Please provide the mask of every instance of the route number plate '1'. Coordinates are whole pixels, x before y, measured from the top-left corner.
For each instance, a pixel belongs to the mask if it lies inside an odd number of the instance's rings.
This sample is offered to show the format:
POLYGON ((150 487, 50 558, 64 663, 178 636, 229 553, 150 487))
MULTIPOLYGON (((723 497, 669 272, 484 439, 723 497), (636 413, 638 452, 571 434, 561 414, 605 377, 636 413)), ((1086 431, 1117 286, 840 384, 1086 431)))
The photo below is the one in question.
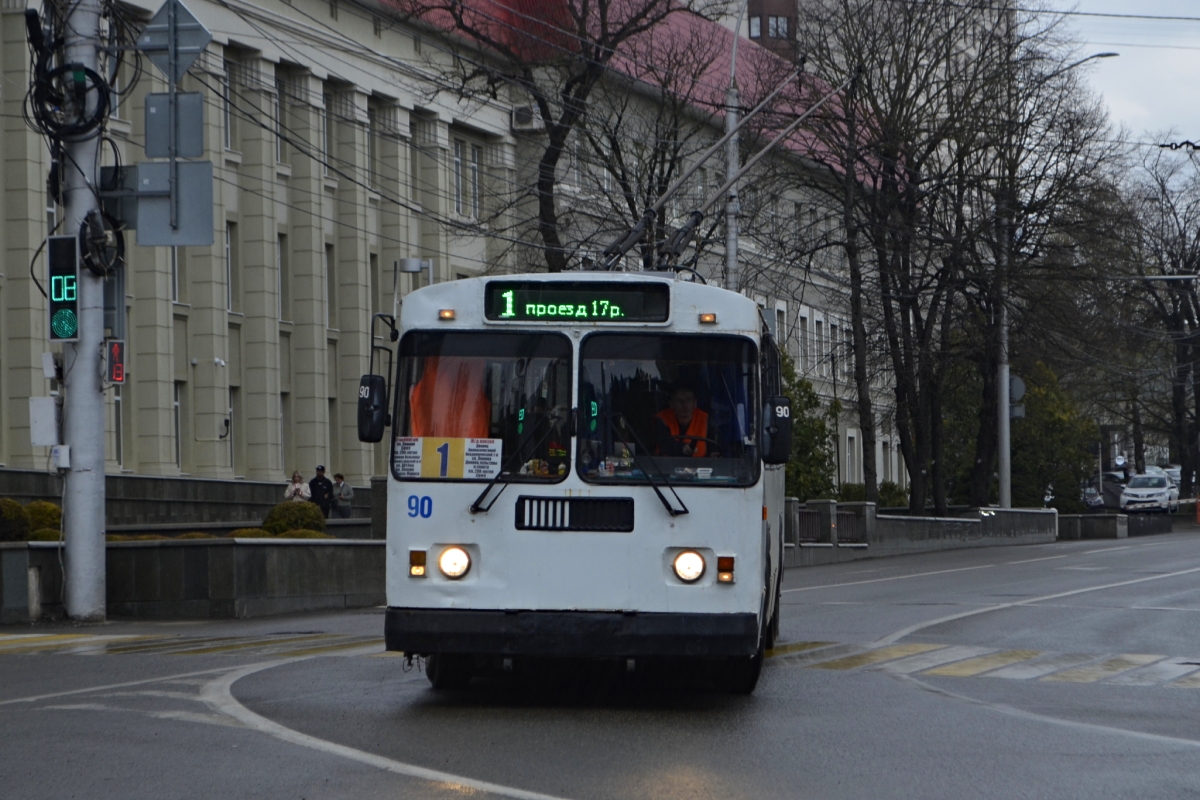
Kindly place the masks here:
POLYGON ((395 441, 394 470, 400 479, 414 479, 489 480, 499 473, 501 461, 502 441, 497 439, 426 437, 398 437, 395 441))

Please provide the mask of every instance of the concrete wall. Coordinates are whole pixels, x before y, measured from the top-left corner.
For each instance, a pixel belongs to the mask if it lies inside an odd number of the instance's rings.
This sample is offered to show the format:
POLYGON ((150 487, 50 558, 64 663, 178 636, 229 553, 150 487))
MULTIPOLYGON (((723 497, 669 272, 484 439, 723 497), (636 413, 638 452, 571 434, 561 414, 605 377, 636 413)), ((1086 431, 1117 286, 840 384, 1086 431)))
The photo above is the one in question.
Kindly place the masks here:
POLYGON ((1128 537, 1130 518, 1126 515, 1088 514, 1086 515, 1064 515, 1060 517, 1059 538, 1065 540, 1119 539, 1128 537))
MULTIPOLYGON (((216 522, 261 522, 272 507, 282 501, 285 484, 270 482, 131 475, 108 475, 105 480, 106 502, 106 522, 107 526, 216 522)), ((61 480, 56 476, 42 471, 0 469, 0 497, 8 497, 23 503, 38 499, 61 503, 61 480)), ((368 518, 371 514, 371 492, 369 487, 355 487, 353 517, 368 518)))
MULTIPOLYGON (((107 606, 109 615, 164 619, 246 618, 293 612, 368 607, 385 603, 385 551, 384 542, 331 540, 262 541, 221 539, 162 542, 110 543, 107 548, 107 606)), ((0 545, 0 622, 27 622, 31 616, 29 583, 35 580, 38 590, 34 605, 46 616, 61 616, 61 574, 56 543, 7 543, 0 545)))
MULTIPOLYGON (((807 566, 866 558, 982 546, 1037 544, 1057 541, 1058 513, 1052 509, 983 509, 968 517, 945 518, 878 515, 872 503, 848 503, 837 506, 841 514, 853 513, 857 518, 857 525, 865 535, 865 541, 843 542, 834 534, 828 542, 804 543, 786 548, 785 566, 807 566)), ((826 507, 822 500, 817 506, 824 512, 826 507)), ((785 533, 787 541, 795 540, 785 533)))

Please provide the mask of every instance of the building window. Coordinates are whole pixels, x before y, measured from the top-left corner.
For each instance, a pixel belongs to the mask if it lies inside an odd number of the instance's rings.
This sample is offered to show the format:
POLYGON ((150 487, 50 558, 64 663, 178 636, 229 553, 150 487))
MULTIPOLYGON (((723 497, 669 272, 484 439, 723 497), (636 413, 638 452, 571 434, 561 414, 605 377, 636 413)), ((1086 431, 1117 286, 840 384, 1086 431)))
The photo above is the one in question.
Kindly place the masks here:
POLYGON ((121 392, 122 388, 120 385, 114 385, 114 430, 115 436, 114 440, 115 460, 119 467, 124 467, 123 450, 123 413, 121 392))
POLYGON ((281 422, 281 461, 285 474, 290 474, 288 467, 289 463, 293 460, 292 455, 289 449, 292 443, 291 439, 287 437, 286 431, 290 429, 292 420, 291 405, 291 398, 289 393, 282 393, 281 398, 280 416, 281 422))
POLYGON ((482 159, 482 148, 476 145, 471 145, 471 158, 469 166, 471 205, 472 217, 478 219, 481 214, 480 183, 480 167, 482 159))
POLYGON ((761 37, 761 17, 757 16, 751 16, 749 19, 749 35, 751 39, 756 39, 761 37))
POLYGON ((369 187, 377 186, 378 166, 378 111, 374 108, 368 108, 367 151, 367 169, 366 182, 369 187))
POLYGON ((322 163, 323 175, 328 176, 330 172, 331 151, 333 143, 331 109, 333 99, 331 94, 324 94, 324 106, 320 111, 319 129, 320 147, 320 152, 322 163))
POLYGON ((171 282, 171 298, 173 302, 179 302, 179 254, 178 247, 171 247, 169 251, 171 282))
POLYGON ((463 181, 463 164, 465 144, 461 141, 455 140, 453 146, 453 186, 454 208, 455 213, 461 216, 464 212, 463 181))
POLYGON ((285 163, 284 139, 285 135, 284 111, 285 107, 285 86, 282 79, 277 79, 275 83, 274 114, 275 118, 274 122, 276 138, 275 145, 275 155, 277 163, 285 163))
POLYGON ((806 372, 810 367, 809 342, 808 321, 807 317, 801 316, 798 321, 799 337, 800 364, 802 371, 806 372))
POLYGON ((324 269, 326 281, 325 314, 327 327, 332 328, 336 327, 337 321, 337 288, 336 271, 333 245, 326 243, 324 253, 324 269))
POLYGON ((789 35, 789 19, 785 16, 768 16, 768 34, 770 38, 787 39, 789 35))
POLYGON ((817 368, 817 373, 821 375, 825 374, 826 367, 823 350, 823 323, 820 319, 815 322, 814 349, 814 357, 817 368))
POLYGON ((175 464, 182 471, 182 423, 181 406, 182 382, 176 381, 173 388, 173 401, 172 405, 173 421, 174 445, 174 452, 175 464))
POLYGON ((224 148, 228 150, 233 149, 234 144, 232 102, 232 62, 225 60, 224 65, 224 74, 220 79, 220 89, 222 97, 222 110, 223 142, 224 148))
POLYGON ((290 319, 291 311, 290 282, 287 236, 282 234, 277 235, 276 250, 277 286, 278 312, 278 319, 285 320, 290 319))
POLYGON ((340 459, 339 427, 337 414, 338 410, 336 398, 328 398, 328 405, 328 463, 337 463, 340 459))
POLYGON ((235 442, 237 438, 235 433, 236 427, 241 421, 234 413, 238 406, 238 389, 231 386, 228 390, 228 402, 227 435, 229 447, 229 459, 231 472, 235 474, 237 465, 235 460, 236 448, 235 442))
POLYGON ((891 448, 890 441, 885 440, 882 443, 883 481, 892 481, 891 448))
POLYGON ((838 362, 838 353, 839 333, 837 325, 830 324, 828 329, 829 337, 828 363, 832 377, 837 378, 838 362))
POLYGON ((226 227, 224 249, 227 304, 227 311, 235 311, 240 310, 240 279, 237 248, 237 224, 232 222, 227 222, 226 227))
POLYGON ((847 445, 846 452, 847 456, 846 471, 847 482, 854 483, 858 483, 857 465, 856 437, 851 435, 847 437, 847 445))

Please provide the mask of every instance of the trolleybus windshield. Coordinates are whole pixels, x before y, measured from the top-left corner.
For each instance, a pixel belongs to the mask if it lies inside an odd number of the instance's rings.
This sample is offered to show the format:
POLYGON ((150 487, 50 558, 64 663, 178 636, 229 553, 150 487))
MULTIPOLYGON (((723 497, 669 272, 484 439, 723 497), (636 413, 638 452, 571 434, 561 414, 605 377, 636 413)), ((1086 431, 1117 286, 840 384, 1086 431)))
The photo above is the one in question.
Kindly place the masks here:
POLYGON ((666 334, 656 335, 606 334, 589 335, 581 344, 579 392, 578 470, 585 481, 603 483, 643 482, 664 478, 670 482, 712 486, 751 485, 758 480, 759 460, 755 437, 755 345, 743 337, 729 336, 666 334))
POLYGON ((571 345, 566 337, 557 333, 407 332, 401 341, 392 471, 398 480, 490 480, 500 475, 504 480, 558 482, 569 472, 571 345))

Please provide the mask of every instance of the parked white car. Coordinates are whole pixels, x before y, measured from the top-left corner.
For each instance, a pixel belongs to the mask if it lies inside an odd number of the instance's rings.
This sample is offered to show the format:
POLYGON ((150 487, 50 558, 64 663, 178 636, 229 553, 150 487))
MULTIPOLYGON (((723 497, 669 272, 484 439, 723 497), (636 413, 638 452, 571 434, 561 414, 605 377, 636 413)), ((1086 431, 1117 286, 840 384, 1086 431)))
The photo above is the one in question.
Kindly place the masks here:
POLYGON ((1168 513, 1174 507, 1178 507, 1178 489, 1174 489, 1174 495, 1172 499, 1172 483, 1166 475, 1144 474, 1132 476, 1125 486, 1120 496, 1120 508, 1125 513, 1148 512, 1168 513))

